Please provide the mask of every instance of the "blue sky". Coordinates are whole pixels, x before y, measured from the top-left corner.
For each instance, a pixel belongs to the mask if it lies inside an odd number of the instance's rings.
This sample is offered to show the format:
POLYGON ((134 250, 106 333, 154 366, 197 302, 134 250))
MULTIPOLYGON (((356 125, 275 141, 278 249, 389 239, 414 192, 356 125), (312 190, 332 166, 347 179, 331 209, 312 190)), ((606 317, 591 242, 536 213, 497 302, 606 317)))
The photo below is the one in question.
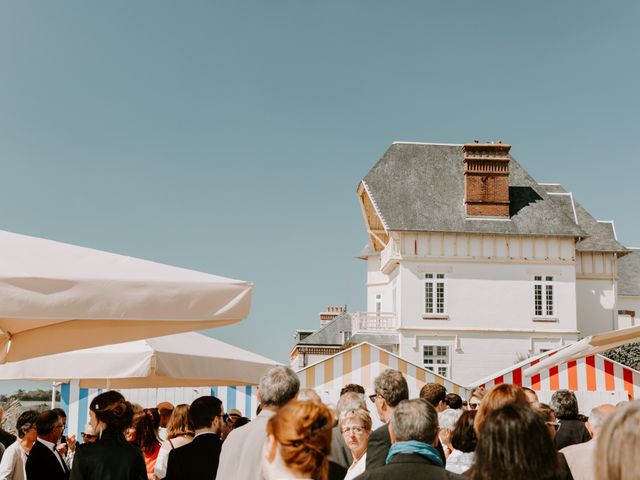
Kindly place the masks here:
POLYGON ((0 3, 0 147, 0 228, 256 282, 252 315, 240 324, 214 331, 217 338, 286 362, 294 329, 316 327, 319 312, 330 304, 347 304, 351 311, 365 308, 365 263, 353 258, 367 240, 355 188, 393 140, 448 143, 498 139, 512 144, 512 154, 538 181, 561 182, 597 219, 615 219, 619 239, 628 246, 640 245, 640 227, 636 210, 640 97, 638 92, 640 31, 637 27, 640 5, 636 2, 543 2, 407 1, 270 1, 169 1, 17 1, 0 3))

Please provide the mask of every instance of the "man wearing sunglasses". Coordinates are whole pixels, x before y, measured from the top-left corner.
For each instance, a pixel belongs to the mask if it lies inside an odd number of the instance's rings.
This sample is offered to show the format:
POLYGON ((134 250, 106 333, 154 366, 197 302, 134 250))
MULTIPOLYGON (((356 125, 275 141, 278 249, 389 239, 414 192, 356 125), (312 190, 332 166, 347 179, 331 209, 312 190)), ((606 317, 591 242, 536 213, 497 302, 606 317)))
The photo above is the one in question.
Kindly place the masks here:
POLYGON ((374 382, 374 393, 368 397, 375 405, 379 418, 384 424, 373 432, 370 436, 368 442, 366 465, 366 470, 384 466, 391 444, 391 439, 388 427, 387 425, 393 416, 394 409, 401 401, 409 399, 408 385, 402 373, 397 370, 391 369, 387 369, 378 376, 374 382))
POLYGON ((32 448, 26 462, 25 469, 28 480, 67 480, 69 477, 69 470, 64 460, 57 450, 56 445, 63 433, 66 425, 54 410, 46 410, 40 414, 36 423, 37 439, 32 448))

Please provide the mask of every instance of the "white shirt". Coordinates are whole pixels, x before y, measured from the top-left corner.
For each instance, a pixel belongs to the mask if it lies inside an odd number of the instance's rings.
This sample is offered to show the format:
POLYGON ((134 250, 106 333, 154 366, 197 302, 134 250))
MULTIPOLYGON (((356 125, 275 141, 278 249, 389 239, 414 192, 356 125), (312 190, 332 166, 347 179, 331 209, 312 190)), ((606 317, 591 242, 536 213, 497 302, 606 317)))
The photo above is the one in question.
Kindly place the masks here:
POLYGON ((0 480, 26 480, 25 463, 26 465, 27 455, 21 445, 19 440, 15 440, 5 451, 0 462, 0 480))
POLYGON ((185 435, 183 435, 169 440, 169 438, 162 443, 157 459, 155 469, 155 475, 162 480, 166 475, 169 454, 172 449, 178 448, 191 442, 193 437, 185 435))
POLYGON ((353 463, 349 468, 345 477, 344 476, 344 480, 351 480, 355 478, 360 474, 364 473, 366 465, 366 451, 358 461, 353 463))

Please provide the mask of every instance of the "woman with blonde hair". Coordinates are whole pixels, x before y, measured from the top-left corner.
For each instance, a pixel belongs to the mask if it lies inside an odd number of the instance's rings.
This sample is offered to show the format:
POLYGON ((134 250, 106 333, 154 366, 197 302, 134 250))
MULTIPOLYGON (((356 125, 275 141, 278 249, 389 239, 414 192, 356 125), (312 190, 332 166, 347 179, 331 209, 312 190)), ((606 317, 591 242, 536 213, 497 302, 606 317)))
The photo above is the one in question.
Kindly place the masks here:
POLYGON ((269 419, 267 426, 267 439, 264 446, 262 462, 262 472, 266 480, 271 480, 287 478, 311 478, 315 480, 327 480, 328 470, 328 462, 327 457, 330 451, 333 420, 332 412, 323 404, 311 401, 292 401, 280 409, 274 416, 269 419))
POLYGON ((349 480, 353 479, 365 471, 366 461, 366 453, 368 445, 368 440, 372 430, 372 421, 368 411, 361 409, 352 409, 345 412, 340 416, 339 427, 347 446, 351 452, 353 458, 353 462, 349 468, 343 480, 349 480))
POLYGON ((597 480, 634 480, 640 478, 640 465, 638 461, 638 452, 640 452, 640 400, 635 400, 617 408, 615 412, 608 417, 596 438, 596 445, 594 451, 596 452, 595 471, 597 480))
POLYGON ((172 449, 177 448, 190 443, 194 436, 194 430, 188 416, 189 405, 185 404, 180 404, 175 407, 171 414, 167 424, 167 439, 163 442, 158 455, 155 467, 155 475, 157 479, 163 479, 166 475, 167 466, 169 454, 172 449))

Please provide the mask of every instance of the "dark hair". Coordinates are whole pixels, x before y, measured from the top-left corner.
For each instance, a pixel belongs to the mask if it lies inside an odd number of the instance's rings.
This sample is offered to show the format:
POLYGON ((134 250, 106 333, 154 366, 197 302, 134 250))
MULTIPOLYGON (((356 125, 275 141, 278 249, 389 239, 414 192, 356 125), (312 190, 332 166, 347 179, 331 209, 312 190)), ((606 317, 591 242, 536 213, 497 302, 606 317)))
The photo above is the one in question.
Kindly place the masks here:
POLYGON ((39 417, 39 412, 32 410, 27 410, 22 413, 17 419, 16 428, 19 438, 22 438, 31 428, 36 426, 36 423, 39 417))
POLYGON ((60 408, 53 408, 52 411, 53 411, 61 418, 66 419, 67 417, 67 415, 64 409, 60 408))
POLYGON ((208 428, 211 427, 213 420, 222 413, 222 401, 213 396, 203 396, 194 400, 189 407, 189 419, 190 419, 194 429, 208 428))
POLYGON ((577 398, 573 392, 569 390, 559 390, 554 392, 551 398, 550 405, 555 412, 557 418, 567 420, 572 419, 576 419, 579 413, 577 398))
POLYGON ((392 369, 387 369, 374 379, 374 391, 382 397, 390 407, 394 408, 397 405, 403 400, 409 399, 408 385, 403 375, 400 371, 392 369))
POLYGON ((145 453, 149 455, 153 453, 159 444, 154 426, 153 415, 151 409, 146 409, 134 415, 132 427, 135 431, 135 438, 133 442, 141 448, 145 453))
POLYGON ((446 389, 444 386, 437 383, 427 383, 421 388, 419 396, 422 399, 427 401, 435 407, 439 405, 439 403, 445 401, 447 393, 446 389))
POLYGON ((340 393, 340 397, 346 393, 348 392, 352 392, 357 393, 363 395, 365 394, 365 390, 363 386, 356 384, 351 383, 346 385, 341 389, 340 393))
POLYGON ((51 410, 44 410, 39 416, 36 422, 36 427, 38 435, 46 435, 52 432, 56 426, 59 420, 59 416, 55 411, 51 410))
POLYGON ((451 444, 453 448, 462 452, 466 453, 475 451, 477 443, 477 438, 474 427, 474 421, 477 410, 467 410, 469 411, 464 411, 456 423, 451 435, 451 444))
POLYGON ((558 478, 559 469, 557 452, 546 427, 539 414, 529 407, 518 403, 506 405, 489 412, 482 424, 470 476, 472 480, 514 479, 525 480, 550 480, 558 478))
POLYGON ((453 393, 450 393, 446 395, 445 399, 445 403, 449 408, 454 409, 461 409, 463 404, 463 401, 461 397, 457 394, 453 393))
POLYGON ((151 418, 153 426, 156 431, 159 429, 160 425, 160 414, 158 408, 147 408, 143 410, 151 417, 151 418))
POLYGON ((235 422, 233 428, 234 429, 241 427, 249 423, 250 423, 251 420, 249 418, 245 417, 239 417, 235 422))
POLYGON ((121 432, 132 424, 133 416, 133 409, 131 404, 125 400, 123 396, 118 391, 107 391, 97 396, 91 401, 90 408, 94 413, 98 421, 102 422, 106 424, 106 429, 113 429, 121 432))

